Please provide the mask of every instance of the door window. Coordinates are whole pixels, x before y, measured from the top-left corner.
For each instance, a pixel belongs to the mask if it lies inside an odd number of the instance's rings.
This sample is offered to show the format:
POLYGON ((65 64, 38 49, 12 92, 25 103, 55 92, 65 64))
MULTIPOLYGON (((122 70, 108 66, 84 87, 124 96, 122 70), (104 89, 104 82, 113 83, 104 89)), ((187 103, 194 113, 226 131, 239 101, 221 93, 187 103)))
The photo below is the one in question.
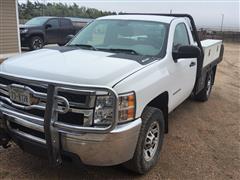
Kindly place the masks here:
POLYGON ((61 27, 64 28, 70 28, 72 25, 70 20, 66 19, 62 19, 60 20, 61 24, 61 27))
POLYGON ((173 50, 177 50, 179 46, 186 45, 190 45, 190 43, 188 33, 186 27, 184 23, 181 23, 177 25, 175 29, 173 44, 173 50))
POLYGON ((52 19, 50 20, 46 23, 52 26, 49 28, 54 29, 60 28, 59 27, 59 23, 58 19, 52 19))

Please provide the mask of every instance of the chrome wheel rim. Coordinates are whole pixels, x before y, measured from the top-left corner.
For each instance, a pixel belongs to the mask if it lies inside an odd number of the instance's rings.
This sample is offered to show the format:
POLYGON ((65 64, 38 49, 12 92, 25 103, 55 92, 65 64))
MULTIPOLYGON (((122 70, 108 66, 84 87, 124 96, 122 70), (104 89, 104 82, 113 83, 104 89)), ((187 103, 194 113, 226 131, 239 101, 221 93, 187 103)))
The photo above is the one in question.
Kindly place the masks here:
POLYGON ((210 75, 207 82, 207 91, 206 92, 208 97, 209 95, 211 90, 211 86, 212 80, 211 79, 211 75, 210 75))
POLYGON ((158 148, 159 143, 160 129, 159 124, 157 122, 153 122, 148 130, 147 134, 146 135, 144 146, 143 153, 144 155, 144 159, 147 161, 151 161, 154 156, 158 148))
POLYGON ((39 39, 35 39, 33 42, 33 48, 36 49, 40 49, 42 46, 42 41, 39 39))

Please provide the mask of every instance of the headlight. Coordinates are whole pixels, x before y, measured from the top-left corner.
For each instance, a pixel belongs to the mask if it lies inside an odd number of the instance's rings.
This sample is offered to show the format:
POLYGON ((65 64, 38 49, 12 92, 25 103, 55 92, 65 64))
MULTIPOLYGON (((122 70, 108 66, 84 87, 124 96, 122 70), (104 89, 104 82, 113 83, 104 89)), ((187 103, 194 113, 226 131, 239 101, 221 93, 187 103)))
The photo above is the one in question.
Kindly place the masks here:
MULTIPOLYGON (((94 116, 94 125, 109 125, 112 123, 114 116, 114 98, 106 95, 107 96, 97 96, 96 101, 95 111, 94 116)), ((123 94, 119 95, 119 109, 118 107, 119 115, 119 122, 130 121, 134 119, 135 117, 135 103, 136 105, 135 98, 135 93, 133 92, 125 94, 123 94)))
POLYGON ((113 110, 114 102, 114 98, 110 96, 106 95, 107 96, 97 96, 96 101, 95 109, 94 120, 94 125, 110 125, 112 123, 114 114, 114 108, 113 110))
POLYGON ((23 29, 19 31, 21 32, 19 33, 22 33, 23 34, 28 32, 28 29, 23 29))

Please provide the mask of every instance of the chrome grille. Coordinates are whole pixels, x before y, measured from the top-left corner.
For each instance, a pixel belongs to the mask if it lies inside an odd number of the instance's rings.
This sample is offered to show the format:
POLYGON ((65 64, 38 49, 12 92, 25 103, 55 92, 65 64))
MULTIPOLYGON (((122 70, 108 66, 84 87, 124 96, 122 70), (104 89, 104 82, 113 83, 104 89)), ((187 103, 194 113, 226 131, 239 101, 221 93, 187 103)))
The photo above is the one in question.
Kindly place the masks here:
POLYGON ((33 130, 39 131, 44 133, 46 137, 46 141, 38 137, 35 138, 27 132, 21 132, 27 130, 24 128, 17 129, 18 126, 14 126, 13 131, 18 134, 39 142, 49 142, 49 133, 53 135, 52 137, 55 138, 59 132, 78 134, 79 133, 107 133, 114 129, 117 124, 118 118, 118 96, 114 90, 110 88, 102 86, 81 85, 69 83, 64 84, 52 81, 44 81, 37 79, 31 79, 23 77, 18 77, 6 74, 0 72, 0 112, 6 117, 4 118, 8 123, 10 128, 10 122, 20 125, 33 130), (102 127, 94 126, 93 123, 96 95, 109 95, 113 97, 114 102, 113 109, 114 109, 113 116, 114 118, 112 122, 109 126, 102 127), (9 86, 14 84, 15 85, 23 86, 30 89, 34 94, 42 97, 41 102, 30 107, 16 106, 18 104, 11 102, 8 91, 9 86), (54 132, 50 130, 49 127, 53 128, 54 132), (37 107, 41 104, 41 108, 37 107), (52 110, 53 114, 49 114, 52 110))
MULTIPOLYGON (((0 78, 0 100, 19 111, 25 113, 39 117, 43 119, 44 117, 45 109, 46 105, 47 89, 46 90, 47 85, 42 85, 42 86, 22 83, 17 81, 7 80, 9 79, 0 78), (8 90, 8 86, 12 86, 10 85, 14 84, 27 87, 34 91, 34 93, 42 97, 42 101, 37 106, 31 107, 26 107, 24 108, 20 105, 10 101, 8 90)), ((61 101, 62 97, 68 100, 70 106, 67 112, 59 113, 58 117, 58 121, 66 123, 73 125, 78 125, 91 126, 93 115, 93 111, 95 100, 95 95, 94 91, 74 91, 70 89, 66 88, 58 88, 59 101, 59 111, 64 111, 63 103, 61 101)))

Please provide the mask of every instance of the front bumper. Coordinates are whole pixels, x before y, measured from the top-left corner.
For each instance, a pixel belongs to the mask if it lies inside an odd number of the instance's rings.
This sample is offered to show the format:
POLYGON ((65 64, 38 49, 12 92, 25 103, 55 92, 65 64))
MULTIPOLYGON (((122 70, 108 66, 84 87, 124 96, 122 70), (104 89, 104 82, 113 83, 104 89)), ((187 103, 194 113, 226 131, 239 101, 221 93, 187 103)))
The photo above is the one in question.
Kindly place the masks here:
MULTIPOLYGON (((108 166, 120 164, 127 161, 133 157, 138 139, 139 134, 141 126, 142 121, 140 118, 131 122, 121 125, 117 125, 115 129, 108 133, 104 134, 84 133, 79 134, 61 133, 60 131, 61 147, 61 154, 65 154, 63 153, 66 152, 73 154, 79 157, 82 163, 89 165, 104 166, 108 166)), ((24 138, 28 143, 27 148, 35 148, 35 152, 41 149, 36 148, 36 144, 40 146, 44 149, 48 149, 45 141, 41 141, 37 138, 33 136, 12 128, 10 122, 20 124, 26 127, 36 128, 38 125, 28 123, 23 119, 13 116, 3 115, 2 120, 6 121, 7 129, 12 137, 21 148, 21 143, 25 143, 24 138)), ((24 145, 24 150, 31 152, 31 149, 27 149, 24 145)), ((44 127, 38 126, 39 130, 40 130, 44 127)), ((0 110, 4 110, 1 106, 0 110)), ((47 156, 47 154, 44 155, 47 156)))
POLYGON ((66 134, 62 134, 62 146, 63 150, 73 153, 79 156, 81 160, 84 164, 101 166, 105 166, 116 165, 127 161, 133 157, 138 139, 138 137, 141 125, 141 118, 134 121, 123 125, 117 126, 114 130, 109 133, 105 134, 91 134, 87 133, 87 134, 76 135, 66 134))
POLYGON ((30 36, 26 33, 22 34, 20 34, 21 46, 22 47, 28 47, 29 46, 29 42, 30 36))

